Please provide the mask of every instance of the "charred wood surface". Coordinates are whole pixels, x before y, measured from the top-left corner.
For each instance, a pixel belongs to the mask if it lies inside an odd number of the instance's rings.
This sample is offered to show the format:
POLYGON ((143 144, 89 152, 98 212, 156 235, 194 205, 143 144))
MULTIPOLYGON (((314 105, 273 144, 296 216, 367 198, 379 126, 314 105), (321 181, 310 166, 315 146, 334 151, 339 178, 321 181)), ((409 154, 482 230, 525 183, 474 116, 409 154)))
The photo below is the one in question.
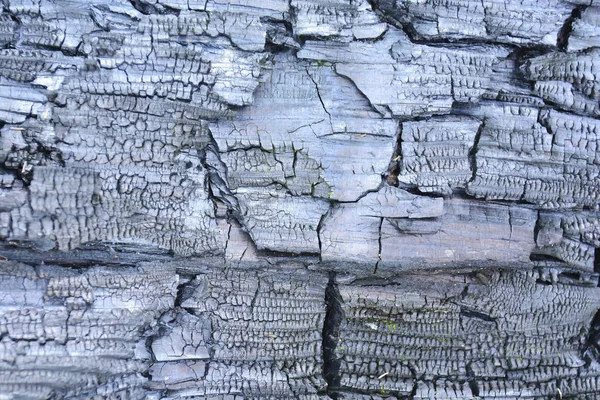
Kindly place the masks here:
POLYGON ((593 0, 462 0, 458 1, 360 0, 91 0, 0 0, 0 399, 519 399, 600 399, 600 5, 593 0))

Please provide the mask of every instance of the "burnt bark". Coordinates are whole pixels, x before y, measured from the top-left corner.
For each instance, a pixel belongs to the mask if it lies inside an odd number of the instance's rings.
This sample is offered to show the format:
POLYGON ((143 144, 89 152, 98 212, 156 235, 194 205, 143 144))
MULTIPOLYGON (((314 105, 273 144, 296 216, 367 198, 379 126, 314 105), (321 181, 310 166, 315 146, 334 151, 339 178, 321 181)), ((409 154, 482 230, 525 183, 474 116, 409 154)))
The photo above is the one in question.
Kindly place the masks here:
POLYGON ((114 1, 3 0, 0 16, 0 399, 229 399, 234 398, 397 399, 596 399, 600 394, 600 144, 600 25, 598 4, 586 0, 506 1, 311 0, 233 1, 153 0, 114 1))

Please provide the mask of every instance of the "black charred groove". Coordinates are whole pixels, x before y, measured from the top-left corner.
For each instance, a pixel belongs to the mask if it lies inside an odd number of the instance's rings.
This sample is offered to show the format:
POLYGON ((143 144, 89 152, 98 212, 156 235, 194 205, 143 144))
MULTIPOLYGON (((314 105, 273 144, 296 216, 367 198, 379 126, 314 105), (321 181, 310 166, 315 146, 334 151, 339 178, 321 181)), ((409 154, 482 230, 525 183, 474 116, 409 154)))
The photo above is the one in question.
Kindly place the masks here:
POLYGON ((573 28, 573 22, 581 18, 582 13, 588 6, 584 5, 580 5, 575 7, 569 17, 565 22, 558 34, 557 41, 557 47, 564 51, 567 49, 569 42, 569 38, 572 32, 573 28))
POLYGON ((562 261, 558 258, 550 255, 532 253, 530 256, 530 260, 534 262, 546 261, 553 262, 558 262, 562 261))
POLYGON ((402 158, 402 124, 399 124, 397 134, 397 138, 392 158, 388 167, 387 173, 385 177, 386 180, 389 185, 398 186, 398 176, 400 172, 401 168, 402 158))
POLYGON ((480 319, 484 321, 491 322, 495 322, 497 319, 485 313, 470 309, 465 308, 461 308, 460 315, 464 317, 471 318, 475 318, 480 319))
POLYGON ((318 259, 319 253, 317 252, 291 252, 275 251, 267 249, 262 249, 257 251, 258 255, 265 258, 269 258, 285 260, 286 259, 305 260, 308 262, 318 259))
POLYGON ((138 11, 145 15, 160 14, 172 14, 177 15, 179 14, 179 10, 160 4, 156 5, 144 0, 129 0, 132 6, 138 11))
POLYGON ((337 355, 337 349, 340 345, 340 327, 344 319, 344 314, 341 305, 341 297, 336 282, 336 277, 335 273, 330 273, 328 283, 325 294, 325 301, 327 309, 322 333, 323 341, 322 350, 323 348, 323 375, 327 383, 328 392, 335 399, 335 390, 339 389, 340 385, 340 374, 339 376, 340 361, 337 355))
POLYGON ((471 364, 470 364, 466 366, 467 377, 469 378, 468 383, 469 381, 469 386, 474 397, 475 396, 479 396, 479 387, 474 373, 471 364))
POLYGON ((0 255, 6 259, 33 265, 39 263, 45 263, 64 266, 72 268, 85 268, 100 264, 111 265, 131 266, 143 261, 154 261, 158 260, 169 261, 174 258, 170 255, 160 251, 146 253, 145 249, 141 251, 133 252, 117 252, 111 247, 100 249, 87 249, 75 250, 69 253, 57 251, 24 251, 24 249, 32 249, 33 245, 28 242, 24 244, 12 241, 0 243, 0 255))
POLYGON ((384 220, 384 218, 380 218, 378 230, 379 235, 378 236, 378 258, 374 268, 373 275, 377 275, 378 268, 381 261, 382 243, 382 236, 381 231, 384 220))
POLYGON ((195 279, 196 275, 190 274, 178 273, 179 281, 180 281, 177 287, 175 300, 174 305, 176 307, 182 307, 182 302, 188 299, 196 288, 194 285, 190 285, 190 282, 195 279))
POLYGON ((477 175, 477 160, 476 156, 479 149, 479 142, 483 131, 485 127, 485 120, 483 120, 480 125, 476 133, 474 142, 468 153, 470 166, 472 174, 470 181, 473 181, 477 175))
POLYGON ((538 278, 537 280, 536 278, 536 283, 542 285, 551 286, 553 284, 552 281, 540 278, 538 278))
POLYGON ((591 322, 584 346, 584 352, 589 352, 594 357, 596 362, 600 362, 600 309, 595 315, 591 322))

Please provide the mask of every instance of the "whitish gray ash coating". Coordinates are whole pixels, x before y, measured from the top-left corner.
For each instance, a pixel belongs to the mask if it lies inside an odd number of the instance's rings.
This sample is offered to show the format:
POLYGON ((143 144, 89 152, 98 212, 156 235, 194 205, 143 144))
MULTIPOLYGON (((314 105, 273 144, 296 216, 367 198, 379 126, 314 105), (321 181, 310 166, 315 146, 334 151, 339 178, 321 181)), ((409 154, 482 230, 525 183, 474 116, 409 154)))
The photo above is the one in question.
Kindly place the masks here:
POLYGON ((0 0, 0 400, 17 399, 444 399, 599 399, 600 390, 600 4, 597 0, 130 0, 0 0))

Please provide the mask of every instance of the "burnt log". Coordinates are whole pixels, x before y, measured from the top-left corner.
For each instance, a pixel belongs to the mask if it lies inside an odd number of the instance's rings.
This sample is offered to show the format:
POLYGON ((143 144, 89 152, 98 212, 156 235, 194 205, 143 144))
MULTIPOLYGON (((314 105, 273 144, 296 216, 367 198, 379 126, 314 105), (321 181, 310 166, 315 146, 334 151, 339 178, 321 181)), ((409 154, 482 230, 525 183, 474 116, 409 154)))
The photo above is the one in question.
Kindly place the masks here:
POLYGON ((566 399, 598 399, 600 390, 600 3, 576 0, 517 1, 299 0, 91 0, 3 0, 0 16, 0 399, 566 399))

